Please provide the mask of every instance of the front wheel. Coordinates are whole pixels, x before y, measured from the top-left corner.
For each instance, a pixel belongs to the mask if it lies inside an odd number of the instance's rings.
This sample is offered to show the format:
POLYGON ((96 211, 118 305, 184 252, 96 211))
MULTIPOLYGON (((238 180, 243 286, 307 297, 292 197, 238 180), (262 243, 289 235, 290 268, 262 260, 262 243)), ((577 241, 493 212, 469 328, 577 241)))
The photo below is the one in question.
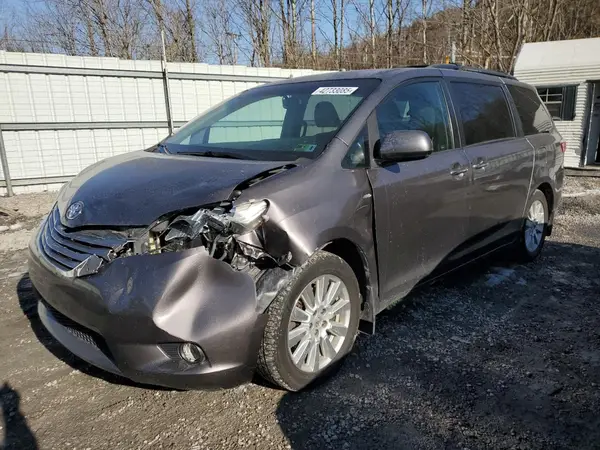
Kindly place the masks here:
POLYGON ((314 380, 330 372, 351 350, 357 333, 360 310, 360 293, 357 280, 351 267, 340 257, 324 251, 317 251, 300 269, 285 289, 281 291, 267 310, 268 318, 258 359, 258 371, 265 379, 287 390, 298 391, 314 380))
POLYGON ((548 205, 545 195, 540 190, 536 190, 530 200, 527 207, 519 243, 519 255, 522 260, 531 261, 538 257, 542 250, 547 232, 549 214, 548 205))

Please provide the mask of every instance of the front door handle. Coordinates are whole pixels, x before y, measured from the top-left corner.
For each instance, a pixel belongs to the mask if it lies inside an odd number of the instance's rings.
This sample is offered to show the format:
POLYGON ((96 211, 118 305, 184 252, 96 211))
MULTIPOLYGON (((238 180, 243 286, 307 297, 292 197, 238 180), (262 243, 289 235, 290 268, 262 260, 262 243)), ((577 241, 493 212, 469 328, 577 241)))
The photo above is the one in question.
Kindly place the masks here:
POLYGON ((466 173, 469 171, 468 167, 462 167, 457 164, 457 165, 452 166, 452 168, 450 172, 451 175, 457 177, 461 177, 466 173))

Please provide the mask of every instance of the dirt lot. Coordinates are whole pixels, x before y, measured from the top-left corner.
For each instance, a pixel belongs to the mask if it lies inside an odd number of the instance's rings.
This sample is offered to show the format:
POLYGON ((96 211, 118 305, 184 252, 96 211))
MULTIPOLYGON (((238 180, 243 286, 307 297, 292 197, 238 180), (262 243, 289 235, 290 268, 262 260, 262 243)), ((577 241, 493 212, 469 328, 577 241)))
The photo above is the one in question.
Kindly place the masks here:
POLYGON ((90 367, 68 354, 43 330, 36 315, 34 297, 27 277, 25 244, 32 228, 52 202, 52 195, 23 196, 16 200, 0 199, 0 207, 17 214, 0 222, 0 226, 21 225, 0 233, 0 410, 0 448, 12 449, 118 449, 157 448, 198 449, 243 448, 427 449, 536 448, 600 448, 600 180, 568 180, 568 196, 552 237, 538 262, 528 265, 513 265, 509 255, 501 255, 412 294, 408 300, 383 314, 377 322, 378 333, 372 337, 361 336, 345 365, 329 382, 295 395, 253 384, 222 392, 177 392, 134 385, 90 367))

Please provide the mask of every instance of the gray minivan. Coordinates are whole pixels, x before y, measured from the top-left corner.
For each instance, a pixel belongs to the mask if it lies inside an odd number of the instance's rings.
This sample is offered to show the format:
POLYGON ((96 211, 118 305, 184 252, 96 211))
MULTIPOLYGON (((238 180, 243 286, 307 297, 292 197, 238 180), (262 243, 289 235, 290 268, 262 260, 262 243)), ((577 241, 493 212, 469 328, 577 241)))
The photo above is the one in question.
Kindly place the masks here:
POLYGON ((61 189, 56 204, 30 243, 29 275, 40 296, 38 315, 51 334, 74 354, 96 366, 139 382, 185 389, 231 386, 250 380, 256 369, 267 380, 287 390, 298 390, 336 367, 352 347, 358 330, 373 333, 377 314, 422 283, 500 248, 510 246, 516 258, 531 260, 539 255, 561 198, 565 147, 535 89, 507 75, 450 65, 415 68, 338 72, 287 80, 250 89, 202 114, 153 148, 107 159, 88 168, 61 189))

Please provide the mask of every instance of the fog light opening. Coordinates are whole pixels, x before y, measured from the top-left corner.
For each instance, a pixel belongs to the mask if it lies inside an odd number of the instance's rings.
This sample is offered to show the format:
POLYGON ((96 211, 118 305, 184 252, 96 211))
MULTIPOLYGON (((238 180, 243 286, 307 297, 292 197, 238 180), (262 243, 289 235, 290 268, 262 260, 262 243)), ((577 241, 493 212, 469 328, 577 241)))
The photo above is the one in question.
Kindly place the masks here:
POLYGON ((202 350, 198 345, 193 343, 188 342, 180 345, 179 350, 180 355, 182 359, 191 364, 198 364, 205 360, 205 356, 202 350))

